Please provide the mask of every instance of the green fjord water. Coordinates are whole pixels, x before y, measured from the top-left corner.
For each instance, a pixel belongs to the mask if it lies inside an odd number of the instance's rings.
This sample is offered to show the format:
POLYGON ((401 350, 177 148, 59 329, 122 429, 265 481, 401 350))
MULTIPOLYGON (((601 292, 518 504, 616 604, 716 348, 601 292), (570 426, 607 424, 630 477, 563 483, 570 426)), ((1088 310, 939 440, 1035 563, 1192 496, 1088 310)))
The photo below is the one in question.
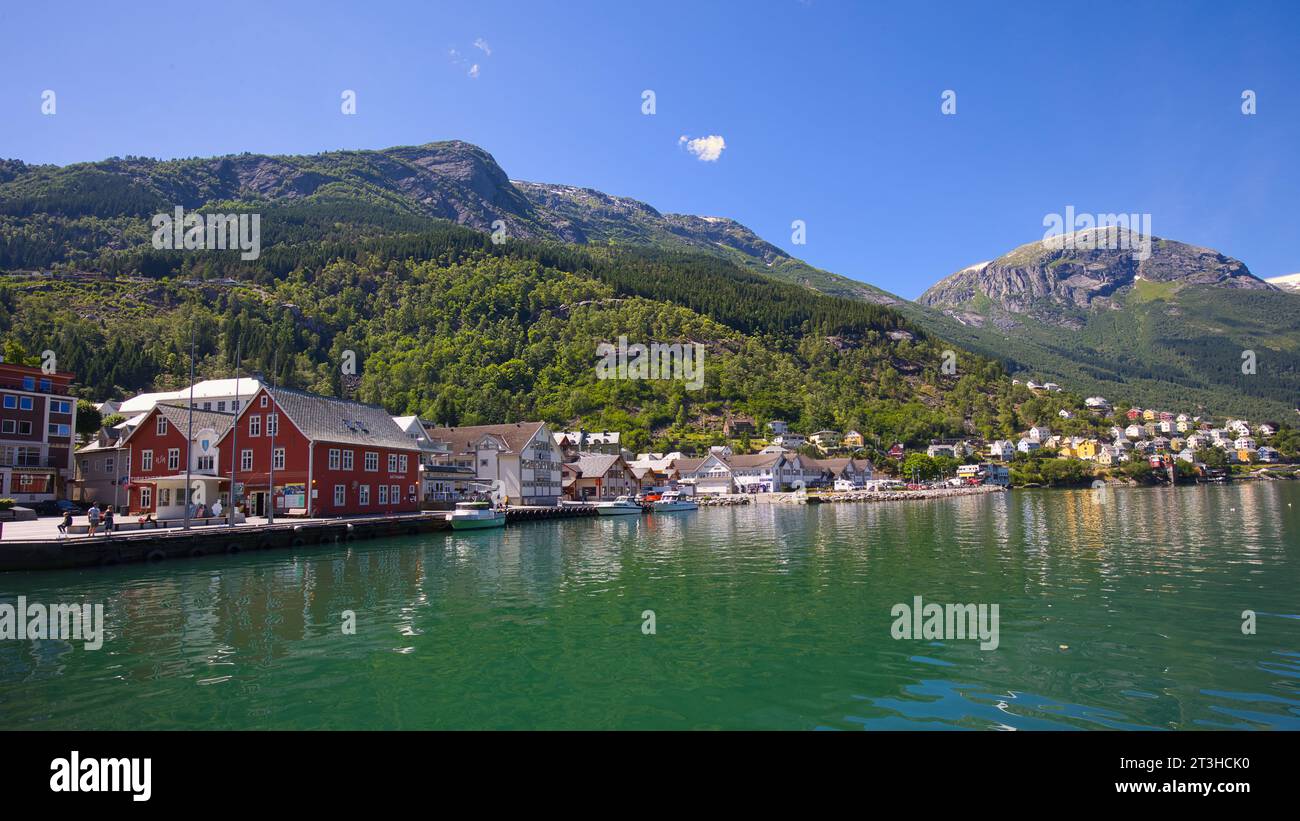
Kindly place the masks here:
POLYGON ((0 575, 0 601, 104 602, 107 639, 97 652, 59 641, 0 642, 0 728, 145 729, 332 728, 704 728, 877 729, 1300 728, 1300 483, 1274 482, 1220 487, 1094 491, 1029 491, 928 502, 715 508, 679 514, 538 522, 507 528, 74 572, 0 575), (999 604, 1000 643, 987 652, 971 641, 894 640, 890 607, 919 595, 926 601, 999 604), (1257 634, 1242 635, 1241 612, 1257 612, 1257 634), (356 635, 341 631, 344 610, 356 611, 356 635), (657 634, 641 632, 645 610, 654 610, 657 634))

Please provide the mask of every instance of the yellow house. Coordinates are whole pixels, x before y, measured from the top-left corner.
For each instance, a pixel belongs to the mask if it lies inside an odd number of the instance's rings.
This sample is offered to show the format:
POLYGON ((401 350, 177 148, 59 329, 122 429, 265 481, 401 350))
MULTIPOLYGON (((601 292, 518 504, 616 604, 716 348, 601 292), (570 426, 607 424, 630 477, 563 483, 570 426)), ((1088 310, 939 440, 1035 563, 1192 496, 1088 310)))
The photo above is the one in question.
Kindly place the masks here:
POLYGON ((1143 419, 1147 421, 1155 421, 1158 417, 1157 412, 1151 409, 1147 409, 1143 411, 1143 419))
POLYGON ((844 435, 842 442, 842 446, 850 448, 860 448, 864 447, 864 439, 861 433, 855 430, 851 430, 844 435))
POLYGON ((1089 460, 1096 460, 1098 453, 1098 447, 1099 443, 1095 440, 1088 440, 1080 443, 1075 449, 1076 457, 1080 459, 1089 460))
POLYGON ((1117 461, 1114 451, 1108 448, 1101 449, 1096 458, 1097 463, 1104 466, 1109 466, 1115 464, 1117 461))
POLYGON ((1061 445, 1058 449, 1058 458, 1078 458, 1077 447, 1071 446, 1068 442, 1061 445))
POLYGON ((1245 464, 1248 464, 1254 461, 1256 455, 1254 451, 1243 449, 1238 449, 1236 452, 1238 462, 1245 464))

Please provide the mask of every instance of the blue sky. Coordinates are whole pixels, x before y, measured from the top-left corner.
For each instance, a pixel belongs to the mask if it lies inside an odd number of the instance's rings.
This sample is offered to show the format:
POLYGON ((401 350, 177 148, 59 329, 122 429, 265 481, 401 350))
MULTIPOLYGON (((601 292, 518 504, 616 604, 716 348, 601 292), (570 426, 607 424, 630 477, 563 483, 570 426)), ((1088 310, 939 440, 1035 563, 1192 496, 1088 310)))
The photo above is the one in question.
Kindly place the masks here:
POLYGON ((103 4, 28 4, 0 8, 0 157, 61 164, 131 154, 173 158, 238 152, 303 153, 463 139, 487 148, 512 178, 583 185, 647 201, 660 210, 732 217, 813 264, 912 298, 946 274, 1042 237, 1044 215, 1063 211, 1151 213, 1154 233, 1236 255, 1262 277, 1300 271, 1295 208, 1300 183, 1300 2, 948 3, 854 4, 820 0, 724 3, 612 2, 608 3, 138 3, 126 11, 103 4), (682 137, 722 136, 727 146, 715 162, 700 161, 678 143, 682 137), (792 245, 790 223, 799 218, 807 224, 807 245, 792 245), (357 91, 357 115, 339 113, 343 89, 357 91), (58 94, 55 116, 40 113, 45 88, 58 94), (957 114, 941 114, 941 94, 956 91, 957 114), (1257 114, 1240 112, 1245 89, 1257 94, 1257 114), (645 89, 656 92, 656 114, 640 113, 645 89))

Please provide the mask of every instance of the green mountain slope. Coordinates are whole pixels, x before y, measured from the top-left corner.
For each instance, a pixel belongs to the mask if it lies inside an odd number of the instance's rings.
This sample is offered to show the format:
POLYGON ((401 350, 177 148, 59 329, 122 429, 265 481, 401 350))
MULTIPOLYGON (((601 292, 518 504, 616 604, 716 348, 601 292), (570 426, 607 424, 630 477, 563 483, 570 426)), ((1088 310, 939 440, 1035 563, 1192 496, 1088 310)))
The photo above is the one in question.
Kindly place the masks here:
MULTIPOLYGON (((1037 242, 950 276, 913 303, 868 285, 807 265, 730 219, 661 213, 645 203, 570 186, 513 181, 482 148, 456 141, 369 151, 345 151, 306 156, 239 155, 167 161, 130 157, 54 168, 0 160, 0 271, 100 272, 130 276, 208 280, 225 277, 269 286, 300 268, 320 269, 338 258, 365 264, 364 252, 430 261, 450 252, 423 238, 450 223, 520 241, 580 244, 599 254, 636 248, 714 258, 753 275, 834 296, 890 307, 909 320, 912 328, 1000 362, 1013 371, 1062 383, 1077 393, 1102 393, 1114 401, 1204 407, 1212 412, 1262 416, 1288 415, 1298 396, 1295 292, 1285 293, 1254 278, 1243 264, 1210 250, 1159 239, 1151 260, 1141 264, 1128 253, 1047 251, 1037 242), (263 257, 248 263, 231 254, 155 251, 148 218, 178 206, 191 210, 261 214, 263 257), (1240 373, 1243 350, 1256 351, 1257 373, 1240 373)), ((478 247, 482 239, 459 234, 451 243, 455 252, 478 247)))
POLYGON ((233 253, 212 255, 242 271, 240 276, 190 280, 180 276, 16 274, 0 276, 0 330, 9 356, 50 348, 94 395, 183 384, 188 370, 189 330, 196 329, 200 375, 229 374, 237 341, 242 339, 245 369, 274 373, 277 381, 328 393, 341 391, 339 368, 345 350, 355 351, 361 363, 359 397, 399 412, 460 424, 530 418, 628 431, 631 447, 700 447, 728 411, 791 420, 800 428, 855 427, 887 444, 972 431, 994 434, 1023 420, 1006 419, 1009 384, 995 363, 963 355, 956 377, 939 373, 944 347, 889 309, 766 279, 718 258, 672 252, 519 241, 494 244, 485 234, 444 224, 426 231, 344 243, 299 243, 253 263, 241 263, 233 253), (623 335, 632 342, 699 343, 705 346, 704 389, 691 392, 681 380, 599 380, 595 346, 623 335))
POLYGON ((901 309, 919 324, 972 350, 1000 358, 1011 369, 1041 380, 1052 379, 1080 393, 1099 393, 1117 401, 1166 407, 1204 408, 1214 413, 1289 418, 1300 396, 1300 295, 1281 291, 1252 276, 1244 264, 1211 250, 1155 237, 1150 258, 1143 260, 1126 250, 1052 248, 1039 241, 1019 248, 996 260, 964 269, 938 283, 919 298, 919 309, 901 309), (1242 372, 1250 357, 1253 351, 1254 373, 1242 372))

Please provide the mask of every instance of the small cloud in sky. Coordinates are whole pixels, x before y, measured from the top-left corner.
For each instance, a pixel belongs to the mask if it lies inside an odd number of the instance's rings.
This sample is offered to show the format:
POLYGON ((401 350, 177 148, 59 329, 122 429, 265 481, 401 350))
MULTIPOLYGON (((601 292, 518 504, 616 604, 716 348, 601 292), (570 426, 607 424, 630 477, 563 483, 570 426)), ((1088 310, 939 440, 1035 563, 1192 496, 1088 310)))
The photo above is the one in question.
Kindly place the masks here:
POLYGON ((702 161, 707 162, 717 162, 726 146, 724 138, 719 135, 712 135, 704 137, 691 138, 683 134, 679 139, 678 144, 702 161))
MULTIPOLYGON (((477 79, 480 75, 480 63, 470 63, 457 48, 451 47, 448 51, 449 60, 453 66, 462 67, 466 67, 467 76, 472 79, 477 79)), ((474 46, 483 51, 485 55, 490 56, 491 50, 487 43, 480 37, 475 40, 474 46)))

